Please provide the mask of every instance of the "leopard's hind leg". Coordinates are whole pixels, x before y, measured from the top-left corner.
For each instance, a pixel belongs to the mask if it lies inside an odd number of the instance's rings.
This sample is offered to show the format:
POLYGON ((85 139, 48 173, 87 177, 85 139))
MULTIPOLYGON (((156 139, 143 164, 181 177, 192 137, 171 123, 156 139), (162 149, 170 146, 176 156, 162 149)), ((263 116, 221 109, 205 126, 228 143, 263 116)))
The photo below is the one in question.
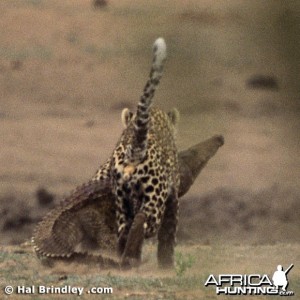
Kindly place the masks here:
POLYGON ((176 242, 176 235, 178 220, 178 197, 177 192, 173 191, 168 197, 166 201, 166 205, 162 221, 160 228, 158 232, 158 248, 157 253, 158 263, 161 268, 173 267, 174 263, 174 250, 176 242))
POLYGON ((144 224, 146 219, 146 215, 142 212, 138 212, 135 216, 128 235, 125 248, 122 257, 122 267, 134 267, 138 266, 141 262, 142 247, 144 239, 144 224))

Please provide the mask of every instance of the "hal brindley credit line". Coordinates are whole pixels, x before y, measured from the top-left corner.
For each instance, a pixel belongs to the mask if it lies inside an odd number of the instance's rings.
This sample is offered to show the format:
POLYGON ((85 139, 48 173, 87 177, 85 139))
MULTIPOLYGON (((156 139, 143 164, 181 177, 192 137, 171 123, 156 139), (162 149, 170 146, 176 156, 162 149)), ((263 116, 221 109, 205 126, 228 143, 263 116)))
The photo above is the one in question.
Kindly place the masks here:
POLYGON ((12 286, 7 286, 3 289, 6 295, 17 294, 31 295, 36 294, 68 294, 81 296, 85 292, 88 294, 112 294, 113 292, 113 288, 111 287, 95 287, 87 288, 75 286, 68 285, 60 286, 51 286, 39 285, 37 286, 33 285, 29 286, 19 285, 14 287, 12 286))

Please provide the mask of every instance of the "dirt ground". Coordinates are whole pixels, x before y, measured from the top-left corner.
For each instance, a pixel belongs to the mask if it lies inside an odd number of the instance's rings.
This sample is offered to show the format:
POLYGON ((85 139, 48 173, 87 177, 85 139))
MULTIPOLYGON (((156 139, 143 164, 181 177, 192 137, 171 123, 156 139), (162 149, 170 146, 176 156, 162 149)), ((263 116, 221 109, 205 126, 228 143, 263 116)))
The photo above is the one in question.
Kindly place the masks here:
POLYGON ((125 271, 101 268, 97 264, 90 265, 62 262, 43 262, 39 261, 28 245, 16 246, 8 246, 0 248, 1 252, 0 259, 0 286, 11 285, 14 289, 13 294, 8 296, 0 293, 4 299, 69 299, 78 298, 73 294, 39 294, 38 290, 40 286, 52 287, 67 286, 84 288, 84 293, 77 299, 124 299, 139 300, 148 299, 152 300, 163 299, 177 300, 208 299, 231 299, 236 297, 257 300, 265 300, 270 299, 269 295, 234 296, 217 295, 215 286, 211 285, 205 286, 205 282, 210 274, 216 275, 221 274, 267 274, 271 279, 279 260, 286 270, 292 260, 297 263, 291 270, 288 277, 289 281, 288 291, 293 291, 295 300, 300 291, 300 272, 298 267, 299 257, 299 244, 253 245, 179 245, 176 250, 178 254, 183 254, 187 257, 192 257, 193 261, 190 267, 181 274, 177 269, 162 270, 157 268, 155 256, 155 245, 148 243, 144 248, 143 263, 139 268, 125 271), (111 294, 101 294, 94 295, 87 292, 94 287, 111 287, 113 290, 111 294), (26 295, 16 293, 17 286, 35 287, 34 293, 26 295), (280 250, 285 247, 285 254, 283 258, 280 250))
POLYGON ((108 1, 108 6, 95 8, 90 0, 13 0, 0 2, 0 182, 0 224, 1 244, 17 244, 30 237, 34 225, 50 207, 38 203, 37 191, 42 188, 49 192, 51 205, 93 175, 97 168, 110 154, 122 130, 120 114, 123 107, 134 109, 147 78, 151 61, 151 45, 158 36, 164 36, 168 47, 168 59, 163 79, 155 98, 155 104, 166 110, 176 106, 181 114, 177 140, 180 150, 216 134, 223 134, 225 144, 202 172, 190 191, 181 201, 181 216, 178 236, 180 242, 186 241, 208 245, 221 243, 248 244, 254 245, 284 243, 300 243, 300 188, 299 123, 300 109, 299 67, 300 59, 300 3, 295 1, 253 0, 211 1, 207 0, 175 1, 108 1), (53 203, 50 195, 55 194, 53 203))

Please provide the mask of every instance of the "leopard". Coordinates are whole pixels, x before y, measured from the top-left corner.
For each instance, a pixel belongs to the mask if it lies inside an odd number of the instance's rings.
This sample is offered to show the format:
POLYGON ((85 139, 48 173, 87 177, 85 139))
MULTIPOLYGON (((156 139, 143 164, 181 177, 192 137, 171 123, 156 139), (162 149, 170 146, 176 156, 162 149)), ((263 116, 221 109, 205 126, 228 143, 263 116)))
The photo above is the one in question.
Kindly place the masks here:
POLYGON ((124 126, 121 136, 114 149, 112 154, 105 164, 95 173, 94 180, 110 182, 116 203, 117 249, 121 262, 122 267, 140 266, 141 262, 144 240, 156 236, 158 241, 157 252, 157 260, 160 267, 172 267, 174 263, 174 251, 176 243, 176 236, 178 221, 178 193, 180 182, 180 174, 178 164, 178 153, 176 145, 176 136, 179 113, 176 107, 167 113, 152 104, 155 92, 161 80, 167 55, 167 48, 164 38, 157 38, 153 45, 153 58, 149 77, 144 87, 143 92, 137 105, 136 112, 131 112, 128 108, 124 108, 121 114, 121 120, 124 126))

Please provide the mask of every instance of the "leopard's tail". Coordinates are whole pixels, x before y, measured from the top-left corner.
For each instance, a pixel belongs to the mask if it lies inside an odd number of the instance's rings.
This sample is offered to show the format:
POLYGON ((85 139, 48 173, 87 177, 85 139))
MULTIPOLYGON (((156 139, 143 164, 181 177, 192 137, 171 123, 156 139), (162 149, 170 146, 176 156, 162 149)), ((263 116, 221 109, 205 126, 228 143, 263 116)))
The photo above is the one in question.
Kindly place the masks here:
POLYGON ((166 59, 166 44, 163 38, 159 38, 155 40, 153 47, 153 59, 149 78, 144 88, 143 93, 138 104, 137 109, 136 117, 134 123, 134 132, 135 130, 134 138, 132 144, 130 159, 133 162, 140 162, 144 157, 147 146, 147 135, 149 128, 149 112, 152 102, 153 96, 162 76, 164 63, 166 59))

